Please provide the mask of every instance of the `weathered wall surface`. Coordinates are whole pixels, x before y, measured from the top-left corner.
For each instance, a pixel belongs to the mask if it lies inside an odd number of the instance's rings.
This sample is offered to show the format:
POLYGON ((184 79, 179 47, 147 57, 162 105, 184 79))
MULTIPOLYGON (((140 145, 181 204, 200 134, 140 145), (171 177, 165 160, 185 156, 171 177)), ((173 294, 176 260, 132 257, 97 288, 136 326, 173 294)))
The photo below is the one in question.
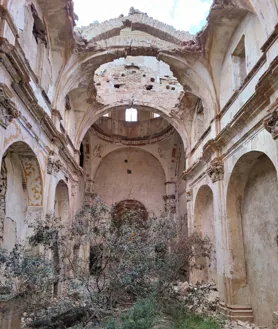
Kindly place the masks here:
POLYGON ((277 310, 278 302, 277 293, 278 283, 277 274, 278 268, 277 251, 278 253, 277 243, 278 221, 277 223, 278 197, 277 172, 269 159, 263 155, 255 163, 251 169, 245 189, 242 207, 242 219, 245 253, 245 257, 247 265, 247 269, 248 284, 250 285, 251 301, 255 317, 255 320, 258 324, 271 326, 272 313, 277 310))
MULTIPOLYGON (((196 228, 210 237, 215 247, 216 260, 207 276, 216 280, 224 311, 229 316, 268 325, 278 310, 277 300, 278 290, 275 274, 277 270, 277 201, 278 79, 278 35, 277 31, 278 13, 276 0, 246 0, 214 1, 208 20, 208 25, 197 37, 180 31, 137 12, 99 24, 93 24, 74 35, 74 17, 72 4, 69 0, 46 1, 0 0, 0 152, 1 166, 0 189, 0 244, 11 249, 16 242, 24 240, 29 233, 24 221, 33 221, 55 211, 64 221, 74 216, 77 209, 98 193, 110 204, 132 197, 143 203, 149 211, 158 213, 166 206, 180 218, 180 232, 185 235, 196 228), (138 129, 134 129, 136 137, 143 136, 143 142, 133 139, 128 126, 123 135, 119 133, 126 109, 132 106, 140 110, 138 129), (92 125, 107 112, 112 112, 111 123, 117 125, 103 136, 93 131, 92 125), (161 114, 159 121, 172 126, 176 131, 156 138, 161 126, 151 130, 149 121, 153 112, 161 114), (80 166, 80 143, 84 145, 84 167, 80 166), (203 185, 211 192, 200 195, 203 185)), ((4 329, 15 326, 7 321, 0 324, 4 329)))
POLYGON ((152 213, 158 216, 162 212, 164 211, 164 202, 163 197, 165 194, 165 175, 162 168, 157 159, 145 151, 131 148, 125 148, 113 152, 106 156, 102 161, 98 169, 94 178, 95 182, 95 193, 109 205, 113 205, 121 201, 128 200, 136 200, 142 203, 150 214, 152 213))

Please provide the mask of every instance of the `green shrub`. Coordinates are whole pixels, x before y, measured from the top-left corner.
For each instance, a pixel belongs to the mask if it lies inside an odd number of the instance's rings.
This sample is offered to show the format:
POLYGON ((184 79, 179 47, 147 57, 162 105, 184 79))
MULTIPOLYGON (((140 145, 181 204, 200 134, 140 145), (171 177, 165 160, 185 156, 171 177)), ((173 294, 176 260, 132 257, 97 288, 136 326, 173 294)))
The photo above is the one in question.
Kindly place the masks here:
POLYGON ((182 315, 178 316, 174 322, 173 327, 170 329, 220 329, 221 325, 219 321, 213 318, 197 314, 191 313, 186 313, 182 315))
POLYGON ((104 329, 148 329, 152 328, 158 315, 158 310, 157 305, 155 299, 151 298, 147 299, 141 300, 135 303, 134 306, 121 316, 120 320, 111 319, 106 325, 104 329))

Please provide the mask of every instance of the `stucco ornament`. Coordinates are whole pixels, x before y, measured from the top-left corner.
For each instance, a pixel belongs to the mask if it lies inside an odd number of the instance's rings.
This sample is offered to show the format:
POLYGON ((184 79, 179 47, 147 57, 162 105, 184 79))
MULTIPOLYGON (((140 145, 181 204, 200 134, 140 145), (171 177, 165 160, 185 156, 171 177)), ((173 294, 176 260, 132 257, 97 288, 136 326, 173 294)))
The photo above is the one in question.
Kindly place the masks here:
POLYGON ((272 134, 272 136, 275 140, 278 136, 278 109, 276 109, 271 115, 269 118, 264 121, 264 126, 267 131, 272 134))
POLYGON ((9 125, 13 118, 15 118, 19 117, 20 113, 16 108, 15 104, 11 99, 11 98, 8 94, 8 90, 5 84, 0 83, 0 123, 5 129, 9 125))
POLYGON ((104 149, 103 145, 99 144, 95 146, 93 153, 95 157, 97 157, 101 158, 103 153, 103 149, 104 149))
POLYGON ((208 175, 211 179, 213 183, 220 181, 224 179, 224 165, 222 160, 220 159, 216 159, 212 161, 209 168, 207 169, 207 173, 208 175))
POLYGON ((47 173, 53 175, 57 174, 61 169, 62 168, 62 164, 60 160, 55 157, 54 151, 50 151, 48 159, 47 168, 47 173))
POLYGON ((192 200, 193 193, 192 189, 188 190, 186 192, 186 200, 187 202, 191 202, 192 200))
POLYGON ((37 159, 34 157, 21 157, 21 161, 25 178, 28 195, 28 205, 31 206, 42 206, 42 180, 39 166, 38 165, 37 159))
POLYGON ((163 196, 165 204, 165 210, 168 212, 172 214, 175 214, 176 212, 176 197, 173 193, 173 195, 165 195, 163 196))

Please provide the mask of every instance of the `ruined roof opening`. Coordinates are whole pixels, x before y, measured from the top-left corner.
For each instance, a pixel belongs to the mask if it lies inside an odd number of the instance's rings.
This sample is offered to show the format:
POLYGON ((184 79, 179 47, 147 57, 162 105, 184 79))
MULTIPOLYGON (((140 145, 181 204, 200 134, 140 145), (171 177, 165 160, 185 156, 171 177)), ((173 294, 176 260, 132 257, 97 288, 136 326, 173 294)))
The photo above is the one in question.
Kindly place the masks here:
POLYGON ((124 106, 118 109, 112 108, 110 112, 102 116, 92 125, 91 129, 99 138, 108 142, 113 142, 116 140, 121 143, 135 146, 139 144, 153 144, 168 138, 175 134, 176 132, 175 128, 162 116, 158 113, 144 107, 136 108, 138 107, 132 107, 124 106))
POLYGON ((121 104, 135 104, 144 99, 144 103, 156 108, 160 106, 170 108, 174 107, 178 104, 183 92, 183 88, 171 71, 169 65, 150 56, 129 56, 123 59, 123 57, 102 65, 95 71, 94 79, 94 83, 97 94, 97 100, 102 104, 106 105, 118 103, 121 104))
POLYGON ((172 26, 176 29, 182 31, 188 31, 192 34, 196 34, 206 23, 206 19, 213 0, 194 0, 194 7, 192 4, 192 0, 185 0, 181 1, 169 0, 163 2, 163 6, 158 4, 157 0, 131 0, 122 0, 116 1, 108 0, 104 0, 96 6, 88 0, 74 0, 75 11, 79 18, 76 24, 80 27, 98 24, 118 17, 139 14, 146 14, 154 19, 172 26), (113 13, 113 17, 111 17, 111 13, 113 13))

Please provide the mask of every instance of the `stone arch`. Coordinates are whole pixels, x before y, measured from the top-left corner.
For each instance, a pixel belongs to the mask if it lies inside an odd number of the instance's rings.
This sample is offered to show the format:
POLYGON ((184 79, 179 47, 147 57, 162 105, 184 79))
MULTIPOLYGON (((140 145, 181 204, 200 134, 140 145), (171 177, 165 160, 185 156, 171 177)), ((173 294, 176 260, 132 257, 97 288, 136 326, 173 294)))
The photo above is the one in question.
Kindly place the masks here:
POLYGON ((252 151, 243 155, 237 162, 234 167, 229 181, 226 199, 226 210, 229 238, 229 249, 231 253, 232 262, 231 267, 227 272, 228 280, 229 284, 227 286, 230 291, 230 299, 229 304, 233 305, 251 305, 253 310, 254 317, 256 324, 270 326, 271 324, 272 313, 276 310, 278 302, 278 282, 276 273, 278 269, 277 252, 277 239, 278 225, 277 221, 278 203, 278 193, 277 172, 270 158, 264 153, 257 151, 252 151))
MULTIPOLYGON (((75 141, 76 148, 78 149, 80 148, 80 144, 84 138, 87 132, 94 122, 101 118, 105 114, 110 112, 113 110, 119 110, 126 109, 130 104, 110 104, 112 105, 102 107, 94 112, 90 108, 86 113, 77 131, 75 141)), ((167 109, 160 107, 153 107, 149 104, 143 104, 145 103, 138 104, 136 101, 133 105, 136 109, 141 110, 141 109, 152 112, 156 112, 173 126, 181 137, 185 151, 189 144, 188 134, 184 126, 183 126, 178 118, 168 112, 167 109)))
MULTIPOLYGON (((155 48, 152 43, 148 44, 143 40, 133 47, 127 46, 124 38, 119 38, 123 44, 112 42, 102 44, 98 53, 93 46, 92 51, 88 51, 85 57, 81 54, 73 58, 68 63, 61 74, 54 98, 54 107, 62 111, 65 106, 65 97, 71 91, 80 86, 85 86, 87 81, 91 81, 89 88, 89 96, 91 103, 95 103, 98 107, 103 105, 96 102, 96 90, 94 87, 93 79, 95 72, 101 65, 122 57, 125 58, 128 56, 150 56, 155 57, 159 60, 169 65, 170 69, 179 82, 184 88, 184 92, 189 92, 201 98, 205 108, 210 111, 210 121, 218 112, 218 102, 216 98, 216 93, 210 71, 207 66, 202 62, 202 54, 186 53, 186 58, 180 54, 174 55, 165 49, 159 47, 155 48)), ((168 109, 168 114, 169 112, 173 109, 168 109)))
POLYGON ((194 210, 194 225, 195 231, 199 232, 203 237, 208 237, 212 245, 212 253, 210 261, 206 259, 199 260, 203 263, 204 269, 200 271, 195 271, 194 275, 194 281, 204 282, 211 281, 216 281, 217 275, 217 270, 215 252, 215 248, 216 244, 215 242, 214 207, 213 192, 211 188, 207 185, 202 185, 198 191, 196 196, 194 210))
POLYGON ((144 204, 148 212, 152 212, 158 215, 164 210, 164 202, 163 197, 166 191, 165 182, 165 174, 163 168, 158 160, 151 154, 144 150, 131 147, 126 147, 113 151, 103 158, 98 168, 94 177, 94 192, 109 205, 111 206, 123 200, 136 200, 144 204))
POLYGON ((23 142, 15 142, 7 148, 2 158, 0 186, 0 194, 1 198, 0 202, 1 238, 4 247, 11 249, 16 242, 24 243, 28 235, 29 230, 27 225, 41 217, 43 209, 43 182, 39 163, 37 158, 30 146, 23 142))
POLYGON ((145 205, 140 202, 136 200, 125 200, 118 202, 114 207, 113 215, 114 215, 115 220, 121 220, 125 215, 126 211, 130 211, 135 213, 138 218, 142 220, 147 220, 148 216, 148 213, 146 208, 145 205))
POLYGON ((62 180, 60 180, 56 186, 55 197, 54 211, 55 217, 60 218, 61 220, 64 224, 69 222, 70 217, 69 198, 69 194, 68 185, 62 180))

